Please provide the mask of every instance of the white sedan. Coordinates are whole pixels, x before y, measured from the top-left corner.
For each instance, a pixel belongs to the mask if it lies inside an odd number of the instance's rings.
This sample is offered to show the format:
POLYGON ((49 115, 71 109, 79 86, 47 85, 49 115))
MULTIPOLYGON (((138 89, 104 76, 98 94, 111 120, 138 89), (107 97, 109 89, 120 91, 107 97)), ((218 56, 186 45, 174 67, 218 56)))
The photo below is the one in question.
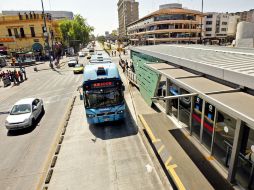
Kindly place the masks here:
POLYGON ((39 116, 44 113, 44 108, 42 99, 34 98, 29 98, 25 99, 22 99, 15 103, 11 110, 9 115, 6 119, 5 125, 8 130, 13 130, 27 128, 34 125, 39 116))

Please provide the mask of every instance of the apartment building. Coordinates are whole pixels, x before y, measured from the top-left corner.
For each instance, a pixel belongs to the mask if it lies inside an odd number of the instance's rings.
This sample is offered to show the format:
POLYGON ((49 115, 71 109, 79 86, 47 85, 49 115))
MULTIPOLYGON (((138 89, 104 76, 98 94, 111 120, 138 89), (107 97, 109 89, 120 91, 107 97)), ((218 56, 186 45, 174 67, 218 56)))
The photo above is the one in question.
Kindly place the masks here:
POLYGON ((139 3, 134 0, 119 0, 117 6, 118 4, 118 12, 119 30, 119 35, 121 38, 125 37, 127 33, 126 30, 127 25, 139 19, 139 3))
POLYGON ((182 8, 182 4, 175 3, 169 4, 161 5, 158 10, 128 25, 127 30, 129 39, 132 45, 148 45, 161 44, 184 43, 196 43, 200 40, 202 31, 201 28, 201 22, 203 15, 200 11, 193 10, 182 8))
POLYGON ((232 41, 235 37, 236 33, 237 25, 241 18, 241 16, 236 14, 230 13, 218 13, 213 12, 209 13, 206 13, 203 24, 204 24, 204 29, 205 31, 204 36, 204 40, 207 42, 214 43, 212 42, 219 43, 226 43, 232 41))

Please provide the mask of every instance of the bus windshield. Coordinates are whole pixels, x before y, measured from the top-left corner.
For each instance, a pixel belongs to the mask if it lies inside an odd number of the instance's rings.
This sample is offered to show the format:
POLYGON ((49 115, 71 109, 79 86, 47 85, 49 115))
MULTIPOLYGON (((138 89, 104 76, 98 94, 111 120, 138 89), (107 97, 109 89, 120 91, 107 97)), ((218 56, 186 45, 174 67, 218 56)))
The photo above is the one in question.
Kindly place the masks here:
POLYGON ((102 89, 98 89, 94 90, 86 91, 85 98, 86 96, 86 108, 98 108, 114 106, 118 105, 123 103, 123 93, 121 89, 115 88, 106 88, 102 89))

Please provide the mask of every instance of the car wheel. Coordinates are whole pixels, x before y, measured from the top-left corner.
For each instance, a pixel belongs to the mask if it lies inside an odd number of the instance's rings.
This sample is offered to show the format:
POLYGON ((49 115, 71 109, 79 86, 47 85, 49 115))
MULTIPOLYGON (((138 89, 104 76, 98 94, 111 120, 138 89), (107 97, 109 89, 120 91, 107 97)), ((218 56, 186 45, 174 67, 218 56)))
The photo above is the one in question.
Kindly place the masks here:
POLYGON ((32 120, 31 127, 34 127, 35 125, 35 119, 33 118, 32 120))
POLYGON ((45 112, 44 106, 42 106, 42 109, 41 114, 43 115, 45 112))

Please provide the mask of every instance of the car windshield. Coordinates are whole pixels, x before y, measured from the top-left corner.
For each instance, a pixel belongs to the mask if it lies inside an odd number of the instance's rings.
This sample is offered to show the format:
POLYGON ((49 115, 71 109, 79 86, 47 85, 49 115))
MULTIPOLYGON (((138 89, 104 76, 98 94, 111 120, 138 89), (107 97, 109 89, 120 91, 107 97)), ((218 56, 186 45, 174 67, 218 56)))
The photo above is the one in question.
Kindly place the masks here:
POLYGON ((103 89, 97 90, 87 91, 85 95, 86 97, 86 107, 89 108, 97 108, 113 106, 123 103, 123 94, 122 90, 118 89, 106 88, 108 89, 103 89))
POLYGON ((12 109, 10 114, 13 115, 17 115, 29 113, 31 112, 31 105, 27 104, 21 104, 19 105, 14 105, 14 107, 12 109))

